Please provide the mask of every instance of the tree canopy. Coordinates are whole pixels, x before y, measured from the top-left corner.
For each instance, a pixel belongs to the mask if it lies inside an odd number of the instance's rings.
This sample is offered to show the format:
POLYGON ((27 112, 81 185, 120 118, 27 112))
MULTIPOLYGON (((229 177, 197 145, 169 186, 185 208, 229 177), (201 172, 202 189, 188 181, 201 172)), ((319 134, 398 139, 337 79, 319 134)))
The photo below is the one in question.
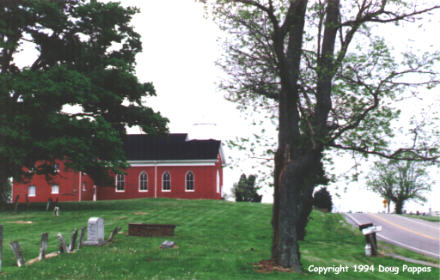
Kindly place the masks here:
POLYGON ((399 116, 399 110, 393 104, 411 93, 418 94, 421 87, 431 88, 439 83, 438 52, 406 53, 400 56, 393 55, 384 38, 372 32, 380 26, 388 24, 414 21, 421 16, 438 10, 440 6, 418 1, 366 0, 353 1, 325 0, 312 1, 302 0, 204 0, 205 6, 216 22, 229 35, 225 41, 225 54, 219 64, 229 76, 220 86, 228 92, 228 98, 256 111, 260 108, 271 111, 278 121, 277 147, 274 158, 274 204, 272 222, 273 229, 272 258, 276 264, 296 270, 301 270, 299 250, 297 238, 306 224, 312 203, 312 196, 315 186, 329 182, 323 162, 325 152, 333 148, 351 152, 402 160, 406 159, 434 161, 439 160, 438 141, 431 140, 422 133, 424 127, 417 127, 411 130, 413 141, 402 147, 393 146, 392 120, 399 116))
POLYGON ((257 193, 257 191, 259 188, 255 186, 256 180, 256 176, 254 175, 249 175, 247 178, 245 174, 242 174, 240 177, 239 182, 235 184, 232 190, 233 193, 237 202, 261 202, 262 196, 257 193))
POLYGON ((134 31, 129 22, 138 9, 122 7, 119 3, 75 0, 47 1, 41 0, 25 0, 21 1, 2 1, 0 9, 0 181, 12 177, 17 180, 37 174, 53 174, 53 162, 58 159, 65 160, 69 168, 86 172, 100 185, 108 179, 108 169, 118 173, 127 165, 122 145, 127 126, 139 125, 146 133, 162 133, 167 131, 167 119, 144 105, 146 97, 155 95, 153 84, 140 82, 135 74, 135 58, 142 48, 139 34, 134 31), (16 61, 26 55, 26 65, 21 65, 16 61))
POLYGON ((389 160, 386 162, 376 162, 369 175, 368 185, 371 190, 379 194, 388 201, 392 201, 395 205, 395 211, 397 214, 401 214, 406 201, 411 200, 422 202, 426 201, 426 195, 431 189, 432 182, 428 180, 428 175, 426 171, 426 164, 412 161, 403 161, 389 160))

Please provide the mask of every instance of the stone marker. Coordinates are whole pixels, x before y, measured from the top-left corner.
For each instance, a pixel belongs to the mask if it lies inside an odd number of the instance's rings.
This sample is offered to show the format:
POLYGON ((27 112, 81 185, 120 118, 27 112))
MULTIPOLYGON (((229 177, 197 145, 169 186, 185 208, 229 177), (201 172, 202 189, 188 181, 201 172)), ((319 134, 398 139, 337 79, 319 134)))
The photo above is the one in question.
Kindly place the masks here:
POLYGON ((59 216, 60 210, 59 206, 55 206, 53 211, 55 216, 59 216))
POLYGON ((25 263, 25 262, 20 245, 19 245, 18 241, 14 241, 10 243, 11 248, 13 251, 16 258, 17 264, 18 267, 22 267, 25 263))
POLYGON ((111 233, 108 239, 107 238, 107 242, 111 242, 116 234, 121 230, 121 228, 115 227, 113 231, 111 233))
POLYGON ((175 245, 176 244, 172 241, 166 240, 161 244, 160 248, 173 248, 175 245))
POLYGON ((40 251, 38 259, 41 260, 42 260, 46 257, 46 253, 48 240, 48 233, 44 232, 43 234, 42 232, 41 240, 40 251))
POLYGON ((71 239, 68 249, 68 252, 73 252, 75 248, 76 239, 77 239, 78 230, 79 229, 75 228, 73 233, 71 239))
POLYGON ((0 224, 0 271, 1 273, 2 265, 2 252, 3 236, 3 225, 0 224))
POLYGON ((59 253, 67 253, 68 251, 67 252, 67 247, 66 242, 61 233, 59 233, 58 232, 57 237, 59 240, 59 253))
POLYGON ((53 201, 52 198, 48 198, 48 200, 46 206, 46 211, 50 211, 49 210, 51 206, 53 201))
POLYGON ((96 217, 90 217, 88 221, 88 236, 87 241, 83 242, 83 245, 88 246, 99 246, 105 244, 104 237, 104 221, 102 218, 96 217))
POLYGON ((85 229, 87 228, 83 226, 81 229, 80 235, 78 243, 78 249, 81 249, 83 244, 83 240, 85 233, 85 229))

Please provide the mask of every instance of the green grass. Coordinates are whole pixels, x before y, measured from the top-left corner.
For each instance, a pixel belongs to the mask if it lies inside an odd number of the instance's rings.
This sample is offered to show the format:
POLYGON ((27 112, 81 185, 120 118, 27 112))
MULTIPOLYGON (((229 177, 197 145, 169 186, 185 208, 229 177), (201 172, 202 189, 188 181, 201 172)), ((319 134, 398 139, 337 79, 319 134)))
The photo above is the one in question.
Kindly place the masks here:
POLYGON ((417 215, 413 215, 406 214, 402 215, 407 217, 420 219, 433 222, 440 222, 440 216, 429 216, 417 215))
POLYGON ((45 212, 43 204, 33 205, 31 210, 22 210, 17 214, 10 212, 0 212, 0 224, 4 224, 4 240, 2 273, 0 279, 257 279, 294 279, 298 278, 321 279, 439 279, 439 270, 434 268, 428 273, 414 274, 402 271, 402 265, 424 267, 382 256, 371 258, 364 256, 364 238, 359 231, 346 223, 340 215, 313 211, 308 228, 306 240, 300 243, 303 268, 305 272, 301 274, 286 272, 257 272, 253 264, 270 257, 271 233, 270 219, 272 210, 270 205, 199 200, 142 199, 136 200, 65 203, 61 204, 61 217, 54 217, 51 212, 45 212), (73 254, 66 254, 21 268, 15 267, 15 260, 8 244, 14 240, 18 240, 22 247, 26 261, 38 255, 41 232, 49 232, 49 252, 57 251, 58 242, 55 235, 60 231, 66 239, 70 239, 73 229, 86 225, 88 217, 97 216, 104 218, 107 237, 115 226, 122 227, 123 233, 117 235, 112 243, 102 247, 86 247, 73 254), (177 224, 174 237, 163 238, 147 238, 127 236, 128 223, 152 223, 177 224), (321 274, 307 271, 311 265, 316 267, 349 266, 349 272, 321 274), (375 272, 354 272, 353 265, 374 265, 375 272), (399 274, 378 272, 379 266, 399 266, 399 274), (160 244, 167 239, 175 241, 178 247, 174 249, 159 249, 160 244), (31 221, 31 224, 18 224, 17 221, 31 221))

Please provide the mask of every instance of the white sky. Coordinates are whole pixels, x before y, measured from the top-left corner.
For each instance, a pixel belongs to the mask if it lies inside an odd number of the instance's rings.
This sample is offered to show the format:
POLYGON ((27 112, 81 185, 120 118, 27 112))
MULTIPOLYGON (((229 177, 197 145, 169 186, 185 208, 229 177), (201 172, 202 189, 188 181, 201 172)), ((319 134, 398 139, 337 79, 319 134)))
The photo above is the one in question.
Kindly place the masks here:
MULTIPOLYGON (((239 136, 247 136, 254 129, 237 110, 234 105, 223 98, 225 92, 220 92, 216 86, 223 72, 214 64, 218 57, 222 55, 222 50, 217 39, 220 33, 215 24, 203 17, 203 8, 193 0, 149 0, 145 1, 135 0, 121 0, 123 6, 136 6, 142 11, 135 16, 132 22, 135 29, 141 36, 143 43, 143 52, 137 56, 137 75, 141 82, 154 82, 158 97, 150 98, 146 104, 170 119, 169 127, 171 133, 189 133, 190 138, 204 139, 212 138, 224 141, 239 136)), ((333 195, 334 211, 383 211, 382 198, 366 189, 363 181, 351 183, 338 182, 340 198, 333 195), (347 192, 340 191, 347 186, 347 192)), ((413 41, 421 42, 423 46, 430 44, 440 46, 440 36, 426 36, 426 34, 437 34, 438 30, 429 30, 424 33, 416 28, 398 32, 387 30, 392 37, 410 35, 413 41)), ((240 158, 242 170, 235 166, 224 168, 224 186, 227 194, 243 171, 248 175, 256 172, 250 168, 252 159, 240 158)), ((423 206, 409 202, 406 209, 412 211, 440 210, 440 182, 436 182, 428 202, 423 206)), ((338 159, 335 168, 341 173, 351 166, 346 159, 338 159)), ((266 187, 260 192, 264 194, 263 201, 268 202, 272 201, 272 189, 266 187)), ((224 144, 224 151, 227 157, 240 155, 237 151, 232 151, 224 144)), ((139 129, 132 128, 128 133, 139 133, 139 129)), ((404 47, 408 41, 397 37, 404 47)), ((334 194, 334 185, 328 189, 334 194)), ((413 111, 418 106, 411 106, 413 111)))

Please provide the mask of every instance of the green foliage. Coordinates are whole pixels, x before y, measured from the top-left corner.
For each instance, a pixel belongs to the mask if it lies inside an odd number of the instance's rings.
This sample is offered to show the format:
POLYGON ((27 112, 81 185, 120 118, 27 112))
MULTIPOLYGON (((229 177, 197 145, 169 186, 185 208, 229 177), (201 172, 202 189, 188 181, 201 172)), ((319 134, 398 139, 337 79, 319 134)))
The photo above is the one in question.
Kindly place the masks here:
POLYGON ((313 205, 318 208, 325 209, 329 212, 331 212, 333 204, 332 203, 332 198, 326 187, 322 187, 322 188, 315 192, 313 199, 313 205))
POLYGON ((256 180, 256 176, 254 175, 249 175, 247 178, 245 174, 242 174, 238 183, 234 184, 232 191, 234 195, 237 202, 261 202, 262 196, 257 193, 258 188, 255 185, 256 180))
POLYGON ((427 165, 423 163, 411 161, 402 161, 390 160, 386 162, 376 162, 369 175, 368 182, 368 187, 373 191, 379 194, 387 200, 394 202, 396 213, 401 214, 405 203, 407 200, 411 200, 423 202, 426 201, 425 194, 431 190, 431 186, 433 182, 429 181, 426 171, 427 165))
POLYGON ((8 179, 7 179, 3 181, 5 182, 0 182, 0 209, 10 201, 11 197, 11 181, 8 179))
POLYGON ((57 1, 25 0, 21 1, 3 1, 0 10, 0 179, 12 177, 17 180, 32 176, 27 170, 33 170, 39 174, 53 174, 53 160, 65 159, 69 168, 87 172, 99 184, 106 184, 109 169, 118 173, 127 166, 122 146, 126 126, 140 125, 146 133, 166 133, 167 119, 143 104, 145 97, 156 95, 152 83, 141 83, 135 75, 135 57, 142 49, 140 38, 129 22, 137 10, 133 8, 124 8, 118 3, 102 3, 95 1, 67 0, 57 1), (19 65, 16 59, 22 56, 29 57, 26 65, 19 65), (31 49, 35 49, 37 55, 32 55, 31 49))

